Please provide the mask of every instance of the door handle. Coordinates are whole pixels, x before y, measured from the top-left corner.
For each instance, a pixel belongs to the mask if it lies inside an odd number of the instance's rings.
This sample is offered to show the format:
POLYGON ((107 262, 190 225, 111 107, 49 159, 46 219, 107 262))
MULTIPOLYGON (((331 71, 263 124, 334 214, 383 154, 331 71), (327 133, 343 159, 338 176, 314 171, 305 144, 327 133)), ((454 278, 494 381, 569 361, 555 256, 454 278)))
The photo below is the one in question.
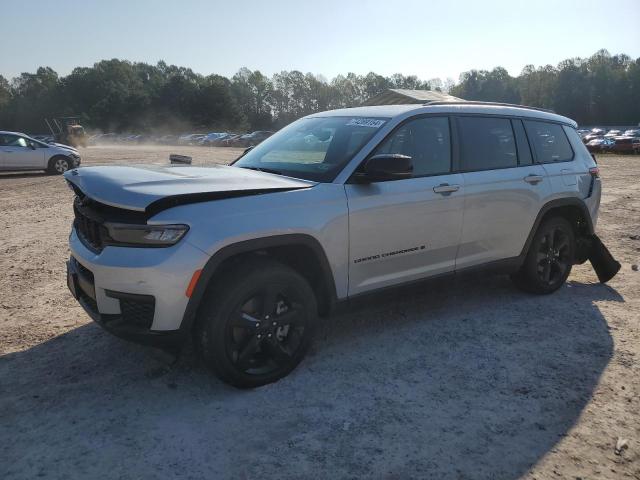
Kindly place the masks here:
POLYGON ((531 174, 523 178, 524 181, 533 185, 534 185, 543 181, 543 176, 539 175, 531 174))
POLYGON ((460 186, 458 185, 452 185, 445 183, 444 183, 434 187, 433 186, 433 191, 440 194, 447 195, 453 192, 455 192, 459 190, 460 186))

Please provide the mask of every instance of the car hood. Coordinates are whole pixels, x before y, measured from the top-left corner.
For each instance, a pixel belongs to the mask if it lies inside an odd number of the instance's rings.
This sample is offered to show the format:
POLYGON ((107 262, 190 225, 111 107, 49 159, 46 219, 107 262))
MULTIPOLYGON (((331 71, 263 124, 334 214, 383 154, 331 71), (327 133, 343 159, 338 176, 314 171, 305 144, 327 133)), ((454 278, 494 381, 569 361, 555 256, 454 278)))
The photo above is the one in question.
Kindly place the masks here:
POLYGON ((78 155, 79 153, 77 149, 73 147, 64 144, 56 143, 49 143, 49 145, 55 148, 67 151, 75 154, 78 155))
POLYGON ((250 195, 314 187, 313 182, 257 171, 223 165, 214 165, 206 167, 142 165, 139 166, 101 166, 77 168, 64 173, 65 179, 84 195, 103 204, 135 211, 152 213, 181 204, 250 195))

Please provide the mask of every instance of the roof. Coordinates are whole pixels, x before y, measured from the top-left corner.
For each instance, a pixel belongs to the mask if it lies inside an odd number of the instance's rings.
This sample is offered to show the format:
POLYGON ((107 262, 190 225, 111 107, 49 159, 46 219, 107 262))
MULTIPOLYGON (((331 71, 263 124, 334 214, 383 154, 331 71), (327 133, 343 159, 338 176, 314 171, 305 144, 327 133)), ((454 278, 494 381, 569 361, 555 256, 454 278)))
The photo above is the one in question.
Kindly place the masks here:
POLYGON ((418 104, 433 101, 460 101, 461 99, 439 91, 431 90, 392 89, 388 89, 372 97, 363 103, 363 106, 383 105, 406 104, 418 104))
POLYGON ((22 133, 23 132, 9 131, 4 131, 0 130, 0 134, 8 134, 15 135, 26 136, 26 134, 22 133))
POLYGON ((393 118, 407 114, 435 113, 462 114, 467 113, 491 115, 503 115, 553 121, 566 124, 577 129, 577 123, 569 118, 547 111, 520 106, 474 102, 457 101, 449 103, 443 101, 433 105, 425 104, 366 106, 333 110, 309 115, 309 117, 326 117, 331 116, 393 118))

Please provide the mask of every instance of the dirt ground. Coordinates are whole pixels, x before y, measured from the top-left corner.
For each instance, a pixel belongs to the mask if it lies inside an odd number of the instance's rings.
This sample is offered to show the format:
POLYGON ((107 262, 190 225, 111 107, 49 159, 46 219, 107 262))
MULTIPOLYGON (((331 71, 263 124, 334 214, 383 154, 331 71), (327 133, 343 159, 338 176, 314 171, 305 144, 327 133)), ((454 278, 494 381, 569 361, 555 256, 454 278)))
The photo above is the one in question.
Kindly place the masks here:
MULTIPOLYGON (((621 273, 607 285, 600 285, 589 265, 576 266, 567 285, 551 296, 530 296, 517 291, 506 277, 467 277, 428 283, 404 291, 380 295, 326 321, 310 354, 293 374, 279 382, 253 391, 239 391, 221 384, 188 353, 177 360, 161 351, 117 340, 93 324, 67 291, 65 281, 66 244, 72 218, 71 194, 61 178, 37 174, 0 174, 0 479, 58 478, 63 479, 239 478, 523 479, 640 479, 640 272, 631 270, 640 260, 640 157, 600 157, 604 189, 598 232, 622 265, 621 273), (613 451, 619 438, 629 440, 619 456, 613 451)), ((169 152, 191 154, 197 163, 231 160, 239 151, 224 149, 158 147, 94 148, 82 150, 85 165, 100 163, 166 162, 169 152)))

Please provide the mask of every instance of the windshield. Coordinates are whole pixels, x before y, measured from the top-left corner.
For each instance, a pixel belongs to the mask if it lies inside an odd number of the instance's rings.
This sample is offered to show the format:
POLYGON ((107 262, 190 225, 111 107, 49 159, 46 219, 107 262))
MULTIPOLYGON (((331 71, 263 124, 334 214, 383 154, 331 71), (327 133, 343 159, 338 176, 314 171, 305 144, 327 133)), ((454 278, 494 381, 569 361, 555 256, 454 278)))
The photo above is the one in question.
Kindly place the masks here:
POLYGON ((39 147, 49 148, 51 145, 45 142, 35 139, 34 138, 27 135, 25 135, 25 138, 35 144, 39 147))
POLYGON ((298 120, 264 141, 233 164, 237 167, 256 169, 298 178, 322 182, 331 182, 351 158, 362 148, 385 123, 388 119, 378 118, 348 117, 315 117, 298 120))

